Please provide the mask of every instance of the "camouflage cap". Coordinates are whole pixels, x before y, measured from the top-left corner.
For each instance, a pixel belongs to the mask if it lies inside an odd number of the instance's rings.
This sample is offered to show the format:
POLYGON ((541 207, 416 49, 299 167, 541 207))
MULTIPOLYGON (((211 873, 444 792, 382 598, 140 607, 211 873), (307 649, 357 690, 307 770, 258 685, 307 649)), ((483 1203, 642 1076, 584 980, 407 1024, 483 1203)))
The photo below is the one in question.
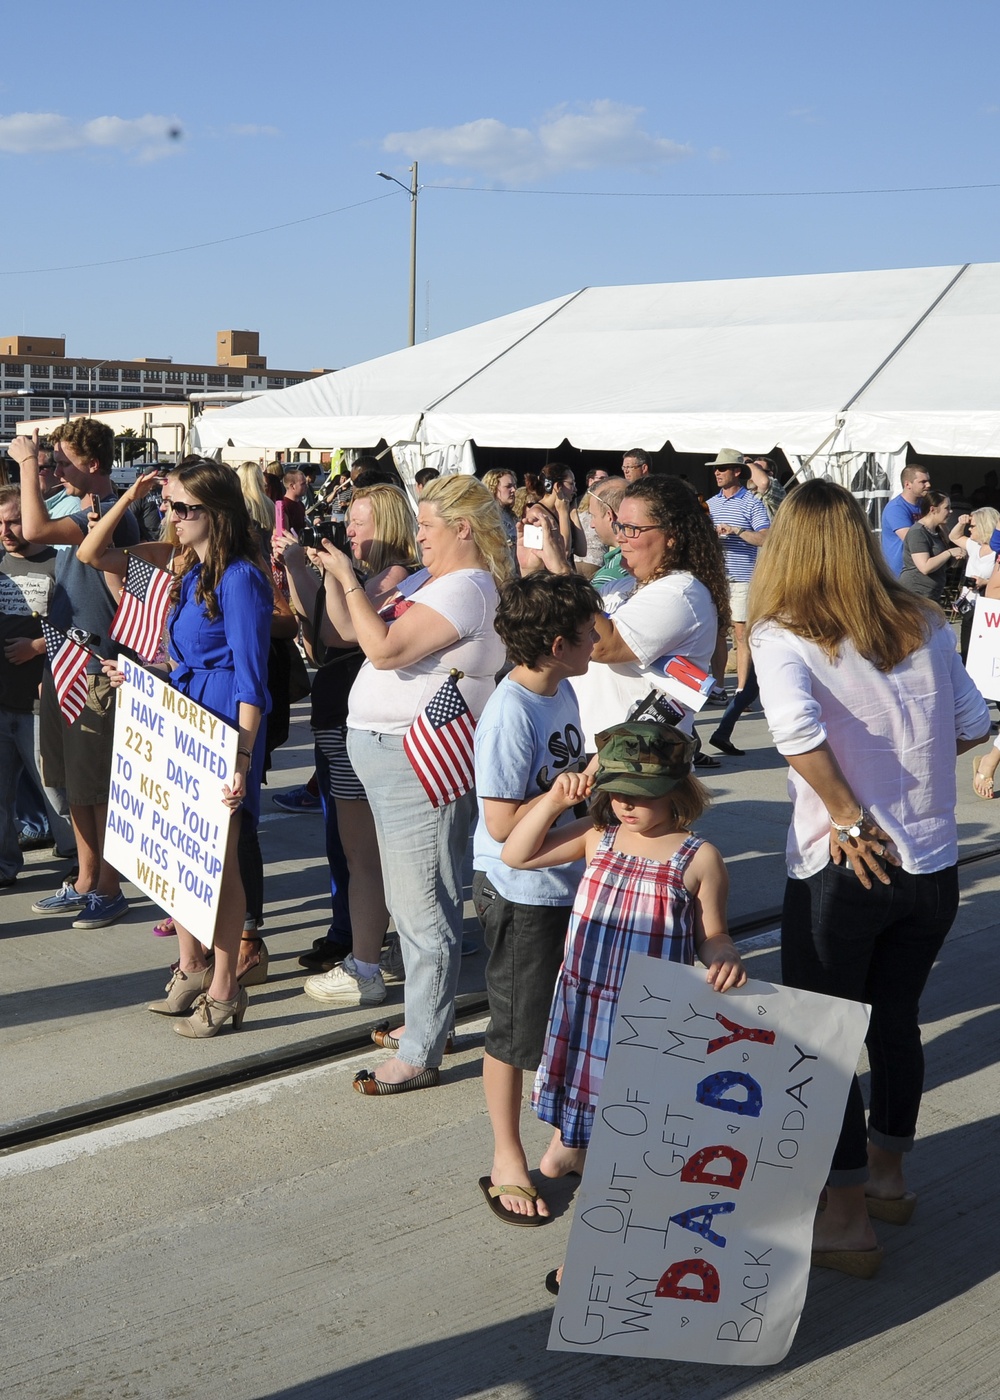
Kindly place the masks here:
POLYGON ((614 726, 596 735, 599 764, 592 783, 593 790, 642 797, 662 796, 672 790, 690 774, 697 746, 696 741, 671 725, 653 722, 638 722, 614 726))

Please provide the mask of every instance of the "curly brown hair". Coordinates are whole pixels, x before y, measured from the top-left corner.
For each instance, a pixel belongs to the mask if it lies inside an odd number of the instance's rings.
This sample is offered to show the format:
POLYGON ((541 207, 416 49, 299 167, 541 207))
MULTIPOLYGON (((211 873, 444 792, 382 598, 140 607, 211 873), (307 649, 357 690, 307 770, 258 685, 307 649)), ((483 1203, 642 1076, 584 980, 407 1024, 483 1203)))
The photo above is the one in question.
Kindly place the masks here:
POLYGON ((52 444, 62 441, 67 443, 84 459, 97 461, 101 472, 105 474, 110 473, 114 460, 115 435, 110 425, 92 418, 80 417, 59 425, 51 432, 50 439, 52 444))
MULTIPOLYGON (((267 577, 238 476, 230 466, 207 459, 197 459, 183 465, 173 474, 174 478, 205 510, 209 528, 208 543, 195 594, 196 600, 204 604, 209 619, 216 619, 220 613, 216 591, 227 567, 238 560, 244 560, 257 568, 267 577)), ((192 551, 188 551, 173 590, 174 605, 178 602, 182 580, 199 559, 192 551)))
POLYGON ((654 578, 680 571, 689 572, 707 588, 717 611, 719 628, 728 627, 730 620, 729 592, 721 546, 710 517, 703 509, 696 495, 688 484, 677 478, 657 475, 643 477, 629 485, 622 498, 643 501, 652 521, 666 532, 667 538, 664 560, 654 578))

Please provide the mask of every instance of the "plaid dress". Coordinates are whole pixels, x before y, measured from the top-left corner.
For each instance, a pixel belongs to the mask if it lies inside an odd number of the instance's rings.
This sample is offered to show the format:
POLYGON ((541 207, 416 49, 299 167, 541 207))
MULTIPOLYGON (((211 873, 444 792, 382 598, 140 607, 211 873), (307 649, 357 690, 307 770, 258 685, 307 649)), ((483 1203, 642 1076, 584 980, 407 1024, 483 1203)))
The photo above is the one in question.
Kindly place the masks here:
POLYGON ((664 863, 616 851, 613 846, 620 827, 606 829, 581 880, 571 917, 564 960, 555 991, 544 1050, 533 1090, 533 1107, 540 1118, 560 1129, 563 1142, 567 1147, 587 1147, 610 1046, 611 1032, 627 961, 631 952, 688 964, 695 962, 694 911, 691 896, 683 884, 684 871, 702 842, 690 835, 671 859, 664 863))

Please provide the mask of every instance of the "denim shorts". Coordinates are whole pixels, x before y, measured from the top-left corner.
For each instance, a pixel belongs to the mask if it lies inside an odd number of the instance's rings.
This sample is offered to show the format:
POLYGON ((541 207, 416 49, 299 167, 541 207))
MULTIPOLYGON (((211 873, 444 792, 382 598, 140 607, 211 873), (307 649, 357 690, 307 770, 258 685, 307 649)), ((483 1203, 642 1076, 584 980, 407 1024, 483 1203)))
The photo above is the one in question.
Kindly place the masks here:
POLYGON ((473 903, 483 929, 489 955, 486 970, 486 984, 491 1018, 485 1036, 485 1051, 494 1059, 522 1070, 535 1071, 541 1059, 556 981, 562 962, 571 907, 525 905, 505 900, 481 871, 473 874, 473 903))

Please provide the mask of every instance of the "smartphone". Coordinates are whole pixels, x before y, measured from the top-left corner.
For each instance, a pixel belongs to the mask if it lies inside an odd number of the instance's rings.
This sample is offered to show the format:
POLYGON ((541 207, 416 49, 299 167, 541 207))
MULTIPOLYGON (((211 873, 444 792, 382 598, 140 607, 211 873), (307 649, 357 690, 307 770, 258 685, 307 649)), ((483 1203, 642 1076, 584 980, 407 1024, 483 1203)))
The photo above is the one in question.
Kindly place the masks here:
POLYGON ((544 533, 541 526, 529 524, 525 524, 523 531, 523 543, 525 548, 540 550, 544 547, 544 533))
POLYGON ((285 515, 285 508, 283 500, 278 500, 275 504, 275 512, 276 522, 275 526, 276 532, 282 534, 286 532, 285 515))

